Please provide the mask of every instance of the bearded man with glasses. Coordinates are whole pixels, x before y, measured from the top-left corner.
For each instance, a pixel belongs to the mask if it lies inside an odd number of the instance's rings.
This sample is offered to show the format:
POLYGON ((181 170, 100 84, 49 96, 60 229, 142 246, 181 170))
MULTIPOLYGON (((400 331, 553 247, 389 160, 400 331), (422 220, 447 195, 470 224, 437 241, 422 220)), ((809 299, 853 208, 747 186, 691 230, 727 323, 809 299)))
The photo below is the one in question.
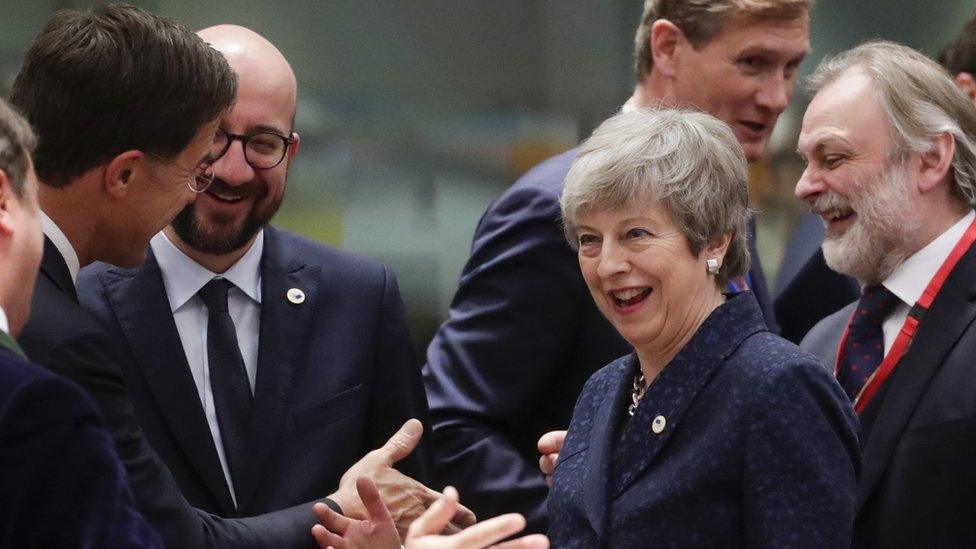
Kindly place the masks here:
MULTIPOLYGON (((394 274, 387 267, 271 227, 269 223, 282 201, 289 168, 301 142, 292 127, 296 102, 296 79, 287 61, 272 43, 246 28, 223 25, 199 31, 201 38, 223 53, 240 80, 235 105, 222 116, 209 156, 194 180, 197 196, 164 231, 152 238, 148 261, 134 270, 103 265, 83 272, 79 284, 82 303, 110 330, 126 365, 127 388, 148 439, 168 465, 185 496, 196 507, 224 517, 252 516, 306 503, 331 492, 329 504, 349 517, 366 518, 354 484, 358 476, 371 476, 402 532, 439 495, 420 484, 427 476, 428 451, 423 445, 409 453, 420 437, 420 425, 411 421, 405 451, 377 461, 374 453, 355 463, 413 417, 427 422, 426 398, 394 274)), ((474 521, 466 509, 457 520, 457 527, 474 521)))

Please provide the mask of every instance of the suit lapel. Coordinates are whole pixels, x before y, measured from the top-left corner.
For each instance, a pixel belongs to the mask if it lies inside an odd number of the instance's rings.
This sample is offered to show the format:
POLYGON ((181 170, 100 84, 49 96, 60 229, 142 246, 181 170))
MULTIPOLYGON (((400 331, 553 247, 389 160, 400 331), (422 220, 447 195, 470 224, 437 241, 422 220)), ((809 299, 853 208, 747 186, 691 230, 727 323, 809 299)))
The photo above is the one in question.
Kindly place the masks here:
POLYGON ((246 512, 275 445, 275 440, 284 428, 283 424, 294 378, 301 365, 319 292, 320 267, 306 265, 289 253, 288 246, 282 244, 280 232, 270 226, 266 226, 264 251, 261 263, 262 295, 257 373, 252 418, 247 444, 249 460, 246 466, 248 473, 237 488, 239 508, 246 512), (299 289, 305 295, 301 303, 293 303, 287 296, 290 289, 299 289))
POLYGON ((767 328, 751 292, 742 292, 710 315, 687 344, 671 361, 648 388, 641 404, 619 440, 611 472, 611 497, 616 498, 636 481, 653 462, 674 431, 681 428, 682 419, 701 391, 730 354, 748 337, 767 328), (657 417, 664 417, 663 430, 658 433, 653 427, 657 417), (673 391, 674 387, 681 387, 683 391, 673 391))
POLYGON ((949 276, 933 304, 920 323, 914 340, 889 381, 889 385, 863 449, 863 473, 857 486, 856 503, 859 512, 870 496, 886 468, 894 450, 924 392, 961 336, 976 318, 976 246, 972 246, 949 276))
POLYGON ((77 303, 78 299, 75 286, 66 263, 60 252, 51 240, 45 236, 44 241, 44 247, 41 265, 40 272, 49 278, 52 282, 75 302, 77 303))
POLYGON ((158 264, 150 249, 147 260, 130 278, 116 271, 109 271, 99 276, 107 297, 152 393, 158 410, 170 426, 170 431, 226 516, 235 516, 237 512, 233 504, 203 408, 192 377, 170 307, 158 264))
POLYGON ((625 363, 621 364, 616 378, 613 382, 611 397, 603 400, 594 418, 588 444, 586 476, 584 480, 584 500, 591 503, 585 506, 586 515, 598 538, 603 538, 607 526, 606 521, 610 505, 609 486, 609 468, 615 445, 615 438, 622 411, 626 407, 630 394, 630 375, 636 367, 636 358, 633 354, 625 363))

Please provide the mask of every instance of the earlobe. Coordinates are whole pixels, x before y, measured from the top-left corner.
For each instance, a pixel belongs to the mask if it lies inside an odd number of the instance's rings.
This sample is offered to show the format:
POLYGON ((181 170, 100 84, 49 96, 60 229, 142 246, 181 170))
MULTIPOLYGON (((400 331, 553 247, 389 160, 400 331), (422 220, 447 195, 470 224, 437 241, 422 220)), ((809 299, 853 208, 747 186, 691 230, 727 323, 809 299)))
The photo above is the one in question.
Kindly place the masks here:
POLYGON ((653 61, 653 71, 660 72, 661 76, 671 77, 675 75, 677 64, 677 57, 681 44, 687 42, 681 30, 672 22, 664 18, 655 22, 652 26, 649 38, 650 42, 653 61))

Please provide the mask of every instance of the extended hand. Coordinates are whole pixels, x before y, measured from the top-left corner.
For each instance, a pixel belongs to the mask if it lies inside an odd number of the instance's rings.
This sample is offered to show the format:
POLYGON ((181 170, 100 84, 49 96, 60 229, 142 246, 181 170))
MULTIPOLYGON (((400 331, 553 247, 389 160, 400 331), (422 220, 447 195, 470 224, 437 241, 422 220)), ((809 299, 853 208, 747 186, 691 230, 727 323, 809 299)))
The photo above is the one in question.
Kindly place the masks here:
MULTIPOLYGON (((437 500, 440 494, 394 469, 393 465, 410 454, 418 444, 423 432, 422 424, 417 419, 410 419, 381 448, 371 451, 346 471, 340 480, 337 492, 329 497, 339 505, 347 518, 368 520, 370 515, 359 495, 356 485, 358 477, 367 477, 375 484, 379 497, 394 521, 401 537, 405 536, 409 525, 437 500)), ((449 530, 456 531, 476 523, 475 515, 465 507, 459 506, 456 514, 447 526, 449 530)))
MULTIPOLYGON (((399 538, 391 516, 386 509, 375 486, 367 477, 358 478, 356 487, 369 516, 366 520, 349 519, 334 512, 322 503, 316 504, 314 510, 323 524, 313 527, 312 533, 321 549, 399 549, 399 538)), ((503 515, 470 527, 456 534, 447 536, 437 535, 457 512, 459 507, 457 491, 448 486, 443 495, 410 526, 404 544, 404 549, 439 549, 484 548, 524 529, 525 521, 521 515, 515 514, 503 515)), ((548 539, 541 535, 532 535, 491 546, 497 549, 545 549, 549 547, 548 539)))
POLYGON ((552 482, 552 477, 555 465, 566 438, 567 431, 564 430, 560 431, 551 431, 543 435, 539 440, 537 444, 541 455, 539 462, 540 469, 545 476, 546 483, 551 486, 552 482))

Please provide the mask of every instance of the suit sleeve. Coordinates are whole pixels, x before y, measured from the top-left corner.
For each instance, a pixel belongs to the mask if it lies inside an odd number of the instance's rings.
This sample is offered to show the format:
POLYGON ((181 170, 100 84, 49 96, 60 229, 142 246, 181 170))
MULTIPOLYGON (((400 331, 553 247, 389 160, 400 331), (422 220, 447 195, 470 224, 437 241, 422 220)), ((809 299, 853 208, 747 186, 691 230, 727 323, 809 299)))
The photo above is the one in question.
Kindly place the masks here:
POLYGON ((553 398, 551 388, 560 375, 561 366, 569 361, 579 329, 580 299, 591 300, 580 275, 577 259, 559 228, 559 209, 556 198, 538 189, 525 187, 505 193, 482 217, 447 320, 440 328, 429 348, 424 374, 430 405, 441 484, 457 486, 463 499, 481 519, 512 511, 522 512, 529 521, 528 531, 544 531, 546 519, 545 501, 548 491, 539 469, 533 441, 523 441, 521 453, 511 435, 543 401, 553 398))
MULTIPOLYGON (((378 333, 379 337, 376 367, 370 402, 370 412, 366 427, 368 431, 367 438, 372 448, 378 448, 411 417, 422 421, 425 429, 429 429, 429 411, 416 352, 407 324, 404 305, 398 287, 396 277, 390 269, 384 267, 383 296, 379 319, 378 333)), ((431 482, 429 476, 432 469, 429 433, 427 434, 413 452, 395 465, 399 471, 424 484, 431 482)))
POLYGON ((772 368, 750 404, 743 481, 744 520, 749 547, 849 547, 852 534, 855 483, 860 471, 860 458, 855 414, 847 397, 826 371, 812 359, 807 358, 786 367, 772 368))
POLYGON ((314 547, 314 541, 310 534, 310 527, 317 522, 310 505, 302 505, 256 517, 240 519, 224 519, 193 508, 182 495, 171 473, 149 444, 136 421, 133 408, 128 399, 117 357, 108 350, 113 348, 102 331, 85 330, 60 343, 41 363, 47 367, 68 377, 86 389, 95 401, 114 440, 117 451, 125 467, 137 508, 158 533, 167 547, 314 547))
POLYGON ((0 525, 4 540, 17 540, 25 546, 44 547, 162 547, 160 540, 134 507, 124 471, 116 455, 110 435, 103 428, 92 403, 80 389, 64 379, 46 374, 42 377, 25 383, 10 394, 0 411, 0 476, 4 525, 0 525))

